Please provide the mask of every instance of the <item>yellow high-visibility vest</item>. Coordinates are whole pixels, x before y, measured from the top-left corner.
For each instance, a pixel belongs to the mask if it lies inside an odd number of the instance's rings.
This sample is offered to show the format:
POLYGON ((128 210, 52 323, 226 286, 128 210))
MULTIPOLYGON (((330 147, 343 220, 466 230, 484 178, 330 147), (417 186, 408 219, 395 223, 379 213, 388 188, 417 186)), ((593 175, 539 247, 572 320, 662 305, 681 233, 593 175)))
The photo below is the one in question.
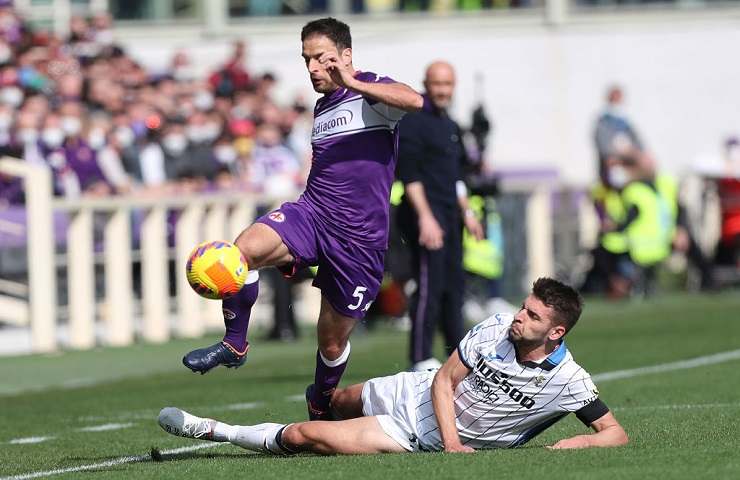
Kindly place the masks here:
POLYGON ((652 266, 667 258, 670 253, 670 236, 675 224, 672 219, 671 210, 667 203, 657 191, 647 184, 640 181, 633 181, 626 186, 621 193, 626 212, 632 207, 637 207, 639 214, 626 228, 630 256, 635 263, 642 266, 652 266))
POLYGON ((503 243, 500 230, 500 217, 494 207, 493 199, 489 200, 488 214, 484 217, 486 201, 483 197, 475 195, 468 198, 469 206, 483 224, 487 232, 487 238, 476 240, 465 228, 463 232, 463 266, 466 271, 488 279, 493 279, 501 277, 503 270, 503 243))

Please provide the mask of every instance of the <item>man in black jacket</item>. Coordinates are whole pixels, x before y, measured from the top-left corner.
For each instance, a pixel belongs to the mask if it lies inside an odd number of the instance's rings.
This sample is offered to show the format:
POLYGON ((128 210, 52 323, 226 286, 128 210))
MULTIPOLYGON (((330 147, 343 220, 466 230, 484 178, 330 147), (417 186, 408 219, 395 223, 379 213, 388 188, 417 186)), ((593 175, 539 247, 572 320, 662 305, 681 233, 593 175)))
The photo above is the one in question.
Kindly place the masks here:
POLYGON ((468 206, 466 189, 462 179, 462 169, 465 155, 460 128, 448 115, 455 84, 455 72, 450 64, 438 61, 427 67, 424 84, 429 106, 419 112, 407 114, 400 123, 399 154, 397 176, 404 183, 405 191, 398 215, 400 228, 412 253, 413 269, 417 287, 410 302, 410 313, 412 325, 410 358, 413 370, 422 370, 439 366, 439 362, 432 357, 432 343, 437 324, 441 323, 448 355, 464 335, 462 311, 464 277, 462 263, 462 224, 479 240, 483 235, 482 226, 468 206))

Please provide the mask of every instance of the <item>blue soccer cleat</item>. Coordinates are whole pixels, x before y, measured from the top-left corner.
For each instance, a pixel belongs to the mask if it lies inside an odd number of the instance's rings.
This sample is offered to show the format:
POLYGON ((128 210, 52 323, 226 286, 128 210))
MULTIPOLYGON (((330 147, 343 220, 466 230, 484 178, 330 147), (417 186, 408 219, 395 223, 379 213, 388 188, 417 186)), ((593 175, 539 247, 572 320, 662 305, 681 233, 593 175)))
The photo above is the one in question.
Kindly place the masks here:
POLYGON ((308 411, 309 420, 312 421, 320 420, 329 421, 333 419, 328 403, 324 409, 311 399, 315 397, 315 385, 311 384, 306 388, 305 395, 308 411))
POLYGON ((219 343, 200 349, 192 351, 183 357, 182 361, 185 366, 194 372, 204 374, 219 365, 223 365, 229 368, 237 368, 243 365, 246 361, 247 350, 241 356, 224 342, 219 343))

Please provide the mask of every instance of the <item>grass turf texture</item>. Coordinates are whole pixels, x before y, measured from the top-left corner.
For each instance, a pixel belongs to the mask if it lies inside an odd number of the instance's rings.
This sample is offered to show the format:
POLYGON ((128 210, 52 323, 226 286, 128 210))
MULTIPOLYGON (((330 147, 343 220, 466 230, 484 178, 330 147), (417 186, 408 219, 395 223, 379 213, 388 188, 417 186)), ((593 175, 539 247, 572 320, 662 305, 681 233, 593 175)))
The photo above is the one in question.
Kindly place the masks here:
MULTIPOLYGON (((155 422, 160 407, 172 405, 235 423, 302 421, 306 415, 301 393, 312 378, 315 343, 310 332, 297 344, 278 344, 255 341, 247 364, 239 370, 218 369, 204 376, 191 374, 179 363, 183 353, 210 340, 178 340, 167 344, 1 359, 0 368, 0 477, 100 463, 126 456, 140 456, 145 460, 61 475, 55 478, 213 478, 224 477, 328 479, 341 478, 449 478, 551 475, 568 478, 740 478, 740 359, 708 366, 598 383, 602 396, 631 436, 631 444, 622 448, 551 452, 541 447, 564 437, 587 431, 571 415, 520 449, 479 452, 475 455, 415 454, 337 457, 302 456, 282 458, 253 455, 229 445, 169 455, 165 451, 199 442, 166 435, 155 422), (10 444, 10 440, 29 437, 55 437, 37 444, 10 444), (114 424, 125 427, 117 430, 85 431, 80 429, 114 424)), ((589 301, 581 322, 568 338, 568 345, 578 361, 593 374, 669 362, 740 348, 740 296, 736 292, 713 296, 666 296, 643 303, 615 304, 589 301)), ((351 362, 344 379, 344 385, 405 369, 407 335, 381 328, 371 334, 354 336, 351 362)))

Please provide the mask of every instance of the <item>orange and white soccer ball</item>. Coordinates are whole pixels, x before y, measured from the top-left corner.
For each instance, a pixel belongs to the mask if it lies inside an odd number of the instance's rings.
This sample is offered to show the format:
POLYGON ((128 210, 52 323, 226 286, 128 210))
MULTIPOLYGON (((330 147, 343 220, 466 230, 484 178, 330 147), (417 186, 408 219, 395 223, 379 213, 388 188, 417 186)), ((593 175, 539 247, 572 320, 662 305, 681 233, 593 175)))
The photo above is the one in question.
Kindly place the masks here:
POLYGON ((189 284, 199 295, 209 299, 223 299, 236 294, 244 285, 248 271, 248 265, 240 250, 232 243, 221 241, 207 241, 197 246, 191 253, 186 265, 186 273, 189 284))

